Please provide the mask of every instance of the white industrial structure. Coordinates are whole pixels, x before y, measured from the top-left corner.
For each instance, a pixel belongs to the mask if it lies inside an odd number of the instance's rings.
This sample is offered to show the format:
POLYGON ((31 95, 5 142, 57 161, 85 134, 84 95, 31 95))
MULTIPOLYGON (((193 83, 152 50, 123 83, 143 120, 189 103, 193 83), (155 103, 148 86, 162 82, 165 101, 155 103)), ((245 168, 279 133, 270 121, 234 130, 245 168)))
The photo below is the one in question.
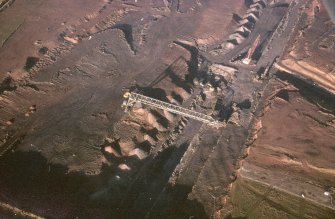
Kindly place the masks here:
POLYGON ((126 92, 124 95, 125 100, 122 105, 124 107, 126 111, 131 107, 137 102, 153 107, 161 109, 183 116, 196 120, 200 121, 207 124, 218 128, 226 126, 225 125, 225 123, 219 121, 214 119, 212 116, 197 112, 183 107, 168 103, 152 98, 137 93, 131 92, 126 92))

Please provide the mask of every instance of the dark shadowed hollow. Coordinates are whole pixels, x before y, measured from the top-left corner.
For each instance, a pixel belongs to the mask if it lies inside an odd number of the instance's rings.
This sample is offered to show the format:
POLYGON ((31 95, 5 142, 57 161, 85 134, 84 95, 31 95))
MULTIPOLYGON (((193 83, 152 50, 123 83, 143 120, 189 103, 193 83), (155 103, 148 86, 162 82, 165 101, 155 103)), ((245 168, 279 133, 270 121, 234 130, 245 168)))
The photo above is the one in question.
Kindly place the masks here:
MULTIPOLYGON (((163 173, 161 168, 166 165, 164 161, 174 154, 173 150, 168 150, 160 156, 166 157, 166 159, 160 157, 159 162, 152 160, 147 160, 155 171, 151 172, 158 180, 147 187, 143 187, 143 183, 140 178, 133 187, 134 191, 130 191, 129 197, 133 196, 134 200, 128 198, 125 203, 121 204, 120 200, 115 200, 113 192, 118 193, 123 191, 108 190, 108 182, 115 169, 103 165, 101 174, 94 176, 87 176, 82 173, 69 173, 66 167, 59 165, 49 164, 45 158, 38 152, 8 152, 0 159, 0 173, 1 177, 0 181, 1 199, 6 202, 25 210, 34 212, 49 218, 134 218, 136 212, 145 213, 142 208, 146 206, 134 206, 133 203, 140 191, 145 192, 149 190, 156 190, 160 191, 162 186, 167 184, 167 179, 163 175, 168 176, 169 172, 163 173), (100 198, 93 195, 94 193, 104 187, 109 198, 100 198)), ((179 194, 186 194, 191 191, 191 186, 178 186, 172 187, 168 186, 167 189, 171 191, 176 201, 167 202, 164 207, 167 214, 162 215, 157 211, 153 211, 153 215, 160 215, 161 218, 207 218, 203 206, 194 200, 189 200, 179 194)), ((0 216, 5 218, 6 214, 0 210, 0 216)), ((115 193, 115 198, 118 199, 119 195, 115 193)), ((180 153, 183 154, 184 149, 180 149, 180 153)), ((168 169, 174 169, 174 164, 168 169)), ((151 195, 155 196, 154 192, 151 195)))

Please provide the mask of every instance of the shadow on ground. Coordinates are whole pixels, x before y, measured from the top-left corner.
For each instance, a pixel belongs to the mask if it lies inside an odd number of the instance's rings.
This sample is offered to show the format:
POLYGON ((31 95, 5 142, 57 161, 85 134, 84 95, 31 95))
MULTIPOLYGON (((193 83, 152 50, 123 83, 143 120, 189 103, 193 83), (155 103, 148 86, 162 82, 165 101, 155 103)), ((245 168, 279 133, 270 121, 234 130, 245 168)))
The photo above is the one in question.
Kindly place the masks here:
MULTIPOLYGON (((49 218, 127 218, 127 215, 133 215, 125 209, 120 209, 120 202, 118 194, 113 195, 113 193, 121 192, 111 188, 110 179, 116 169, 104 165, 100 175, 92 176, 88 176, 82 173, 68 173, 68 168, 60 165, 49 164, 46 158, 37 152, 7 152, 0 160, 0 201, 5 202, 24 210, 49 218), (105 198, 97 198, 97 194, 102 194, 105 198), (101 191, 107 191, 103 195, 101 191), (126 214, 120 213, 125 211, 126 214)), ((161 218, 188 218, 193 215, 193 218, 207 218, 203 206, 196 201, 184 199, 183 205, 177 206, 173 205, 174 201, 168 202, 165 207, 172 208, 175 210, 166 212, 174 215, 161 215, 161 218), (181 208, 188 206, 187 213, 181 208)), ((174 188, 177 194, 179 189, 191 191, 191 187, 188 188, 176 186, 174 188)), ((126 203, 125 206, 132 206, 129 211, 141 211, 141 209, 137 209, 130 203, 126 203)))

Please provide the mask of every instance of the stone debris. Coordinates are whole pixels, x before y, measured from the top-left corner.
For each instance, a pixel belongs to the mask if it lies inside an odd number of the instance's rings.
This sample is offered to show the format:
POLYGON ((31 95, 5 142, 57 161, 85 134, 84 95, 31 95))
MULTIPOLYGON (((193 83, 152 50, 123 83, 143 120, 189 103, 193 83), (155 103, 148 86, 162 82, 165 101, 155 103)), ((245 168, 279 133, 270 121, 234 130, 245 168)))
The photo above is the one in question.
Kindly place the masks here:
POLYGON ((135 149, 129 152, 128 156, 136 156, 141 160, 145 159, 148 155, 147 153, 139 148, 135 148, 135 149))
POLYGON ((132 169, 126 164, 122 163, 123 164, 119 164, 118 167, 119 169, 128 171, 132 169))
POLYGON ((115 156, 116 157, 121 157, 121 156, 116 150, 111 147, 113 146, 105 146, 104 151, 115 156))

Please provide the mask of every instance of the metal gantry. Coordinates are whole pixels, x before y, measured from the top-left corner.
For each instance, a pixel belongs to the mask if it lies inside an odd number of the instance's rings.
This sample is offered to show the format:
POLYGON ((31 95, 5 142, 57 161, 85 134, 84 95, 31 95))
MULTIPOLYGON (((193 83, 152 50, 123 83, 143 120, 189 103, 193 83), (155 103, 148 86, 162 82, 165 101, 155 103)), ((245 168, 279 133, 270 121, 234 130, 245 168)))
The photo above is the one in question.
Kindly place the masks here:
POLYGON ((217 127, 223 127, 225 124, 219 121, 214 119, 212 116, 197 112, 183 107, 168 103, 152 98, 137 93, 131 92, 126 92, 124 95, 125 100, 123 104, 123 106, 127 109, 132 106, 137 102, 153 107, 161 109, 183 116, 196 120, 200 121, 209 125, 217 127))

